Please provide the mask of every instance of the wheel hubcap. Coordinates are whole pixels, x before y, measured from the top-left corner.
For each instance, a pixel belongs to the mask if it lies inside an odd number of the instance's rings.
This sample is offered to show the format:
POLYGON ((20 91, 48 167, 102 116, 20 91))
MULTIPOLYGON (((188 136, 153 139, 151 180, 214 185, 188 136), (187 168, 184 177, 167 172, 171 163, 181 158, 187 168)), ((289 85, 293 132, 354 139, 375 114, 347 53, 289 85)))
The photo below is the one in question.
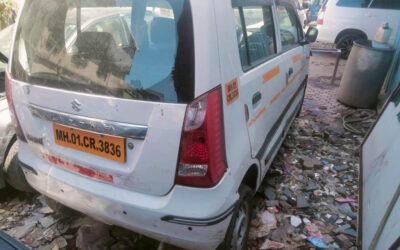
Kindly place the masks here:
POLYGON ((345 40, 341 43, 339 47, 342 51, 342 54, 346 56, 347 57, 349 55, 353 45, 353 41, 352 39, 349 39, 345 40))
POLYGON ((238 250, 245 248, 244 243, 248 228, 249 220, 248 216, 249 208, 247 204, 243 203, 240 207, 239 211, 238 211, 235 223, 231 245, 232 250, 233 249, 238 250))

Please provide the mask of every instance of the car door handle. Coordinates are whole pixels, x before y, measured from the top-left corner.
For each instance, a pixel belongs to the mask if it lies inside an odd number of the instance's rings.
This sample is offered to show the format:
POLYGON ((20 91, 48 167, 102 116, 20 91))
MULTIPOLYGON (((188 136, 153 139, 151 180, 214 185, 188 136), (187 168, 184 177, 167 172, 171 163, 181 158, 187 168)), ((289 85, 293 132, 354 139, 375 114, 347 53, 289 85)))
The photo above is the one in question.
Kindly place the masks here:
POLYGON ((257 92, 253 95, 252 102, 253 107, 257 106, 257 105, 260 101, 262 97, 261 93, 259 92, 257 92))
POLYGON ((293 69, 291 66, 288 71, 289 78, 293 73, 293 69))

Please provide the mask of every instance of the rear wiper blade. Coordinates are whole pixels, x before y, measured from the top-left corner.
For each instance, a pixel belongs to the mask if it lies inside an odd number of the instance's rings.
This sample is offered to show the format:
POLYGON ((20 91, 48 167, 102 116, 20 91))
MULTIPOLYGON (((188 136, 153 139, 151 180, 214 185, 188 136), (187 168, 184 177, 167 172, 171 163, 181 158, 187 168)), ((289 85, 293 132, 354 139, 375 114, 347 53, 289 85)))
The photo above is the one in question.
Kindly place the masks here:
POLYGON ((8 62, 8 57, 6 56, 1 52, 0 53, 0 61, 2 61, 2 62, 7 64, 8 62))

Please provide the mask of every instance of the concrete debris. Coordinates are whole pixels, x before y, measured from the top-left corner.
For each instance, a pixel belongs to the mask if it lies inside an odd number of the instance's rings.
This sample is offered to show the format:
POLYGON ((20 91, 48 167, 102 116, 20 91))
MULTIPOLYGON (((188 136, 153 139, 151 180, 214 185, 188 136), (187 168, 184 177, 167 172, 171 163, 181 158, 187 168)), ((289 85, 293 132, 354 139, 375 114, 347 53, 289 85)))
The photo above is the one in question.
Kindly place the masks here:
POLYGON ((334 239, 328 234, 327 234, 323 236, 323 239, 324 243, 329 244, 334 242, 334 239))
POLYGON ((336 237, 338 241, 339 245, 340 245, 344 248, 348 248, 347 249, 352 247, 353 245, 353 244, 349 239, 348 237, 343 234, 341 234, 336 237))
POLYGON ((305 199, 303 195, 298 195, 297 198, 297 208, 308 208, 310 205, 306 199, 305 199))
POLYGON ((40 213, 48 215, 46 214, 52 214, 56 212, 54 211, 49 207, 48 206, 41 208, 39 211, 40 213))
POLYGON ((87 224, 80 227, 77 232, 76 245, 76 247, 83 249, 87 249, 92 246, 100 240, 100 239, 109 237, 109 226, 106 225, 99 222, 92 224, 87 224))
POLYGON ((55 219, 51 216, 46 216, 48 217, 44 217, 39 219, 39 223, 45 228, 47 229, 48 228, 53 225, 56 221, 56 219, 55 219))
POLYGON ((270 187, 267 187, 264 192, 265 196, 268 200, 274 200, 276 199, 276 195, 274 189, 270 187))
POLYGON ((7 234, 16 239, 20 239, 24 237, 29 233, 32 231, 35 226, 35 224, 27 224, 29 225, 18 226, 14 227, 6 232, 7 234))
POLYGON ((266 239, 262 244, 260 248, 261 250, 272 249, 280 249, 285 248, 285 244, 284 244, 277 242, 272 241, 268 239, 266 239))
POLYGON ((274 214, 267 211, 265 211, 265 212, 261 214, 261 220, 264 226, 265 225, 268 229, 269 231, 276 228, 277 224, 277 222, 274 214))
POLYGON ((291 225, 295 227, 297 227, 302 224, 302 221, 299 217, 295 216, 291 216, 290 219, 291 225))

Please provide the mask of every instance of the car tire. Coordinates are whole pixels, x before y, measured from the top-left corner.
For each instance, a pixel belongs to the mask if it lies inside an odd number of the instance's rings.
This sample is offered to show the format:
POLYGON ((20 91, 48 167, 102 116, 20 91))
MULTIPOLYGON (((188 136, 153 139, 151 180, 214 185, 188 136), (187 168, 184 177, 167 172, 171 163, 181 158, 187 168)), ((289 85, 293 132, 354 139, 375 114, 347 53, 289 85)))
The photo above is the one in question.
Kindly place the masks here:
POLYGON ((226 234, 224 242, 220 245, 219 249, 230 249, 237 250, 246 249, 248 235, 252 217, 252 209, 253 191, 247 186, 242 184, 239 189, 239 193, 240 197, 237 205, 233 212, 231 221, 226 234))
POLYGON ((357 34, 343 34, 338 40, 336 44, 336 48, 339 49, 341 49, 341 58, 347 60, 350 54, 351 48, 352 50, 353 43, 355 40, 364 39, 365 37, 361 35, 357 34))
POLYGON ((26 180, 25 175, 18 162, 17 153, 18 155, 18 141, 14 141, 9 149, 5 158, 4 164, 4 168, 3 169, 5 174, 5 178, 8 184, 15 189, 20 191, 27 192, 34 192, 34 189, 30 186, 26 180))

